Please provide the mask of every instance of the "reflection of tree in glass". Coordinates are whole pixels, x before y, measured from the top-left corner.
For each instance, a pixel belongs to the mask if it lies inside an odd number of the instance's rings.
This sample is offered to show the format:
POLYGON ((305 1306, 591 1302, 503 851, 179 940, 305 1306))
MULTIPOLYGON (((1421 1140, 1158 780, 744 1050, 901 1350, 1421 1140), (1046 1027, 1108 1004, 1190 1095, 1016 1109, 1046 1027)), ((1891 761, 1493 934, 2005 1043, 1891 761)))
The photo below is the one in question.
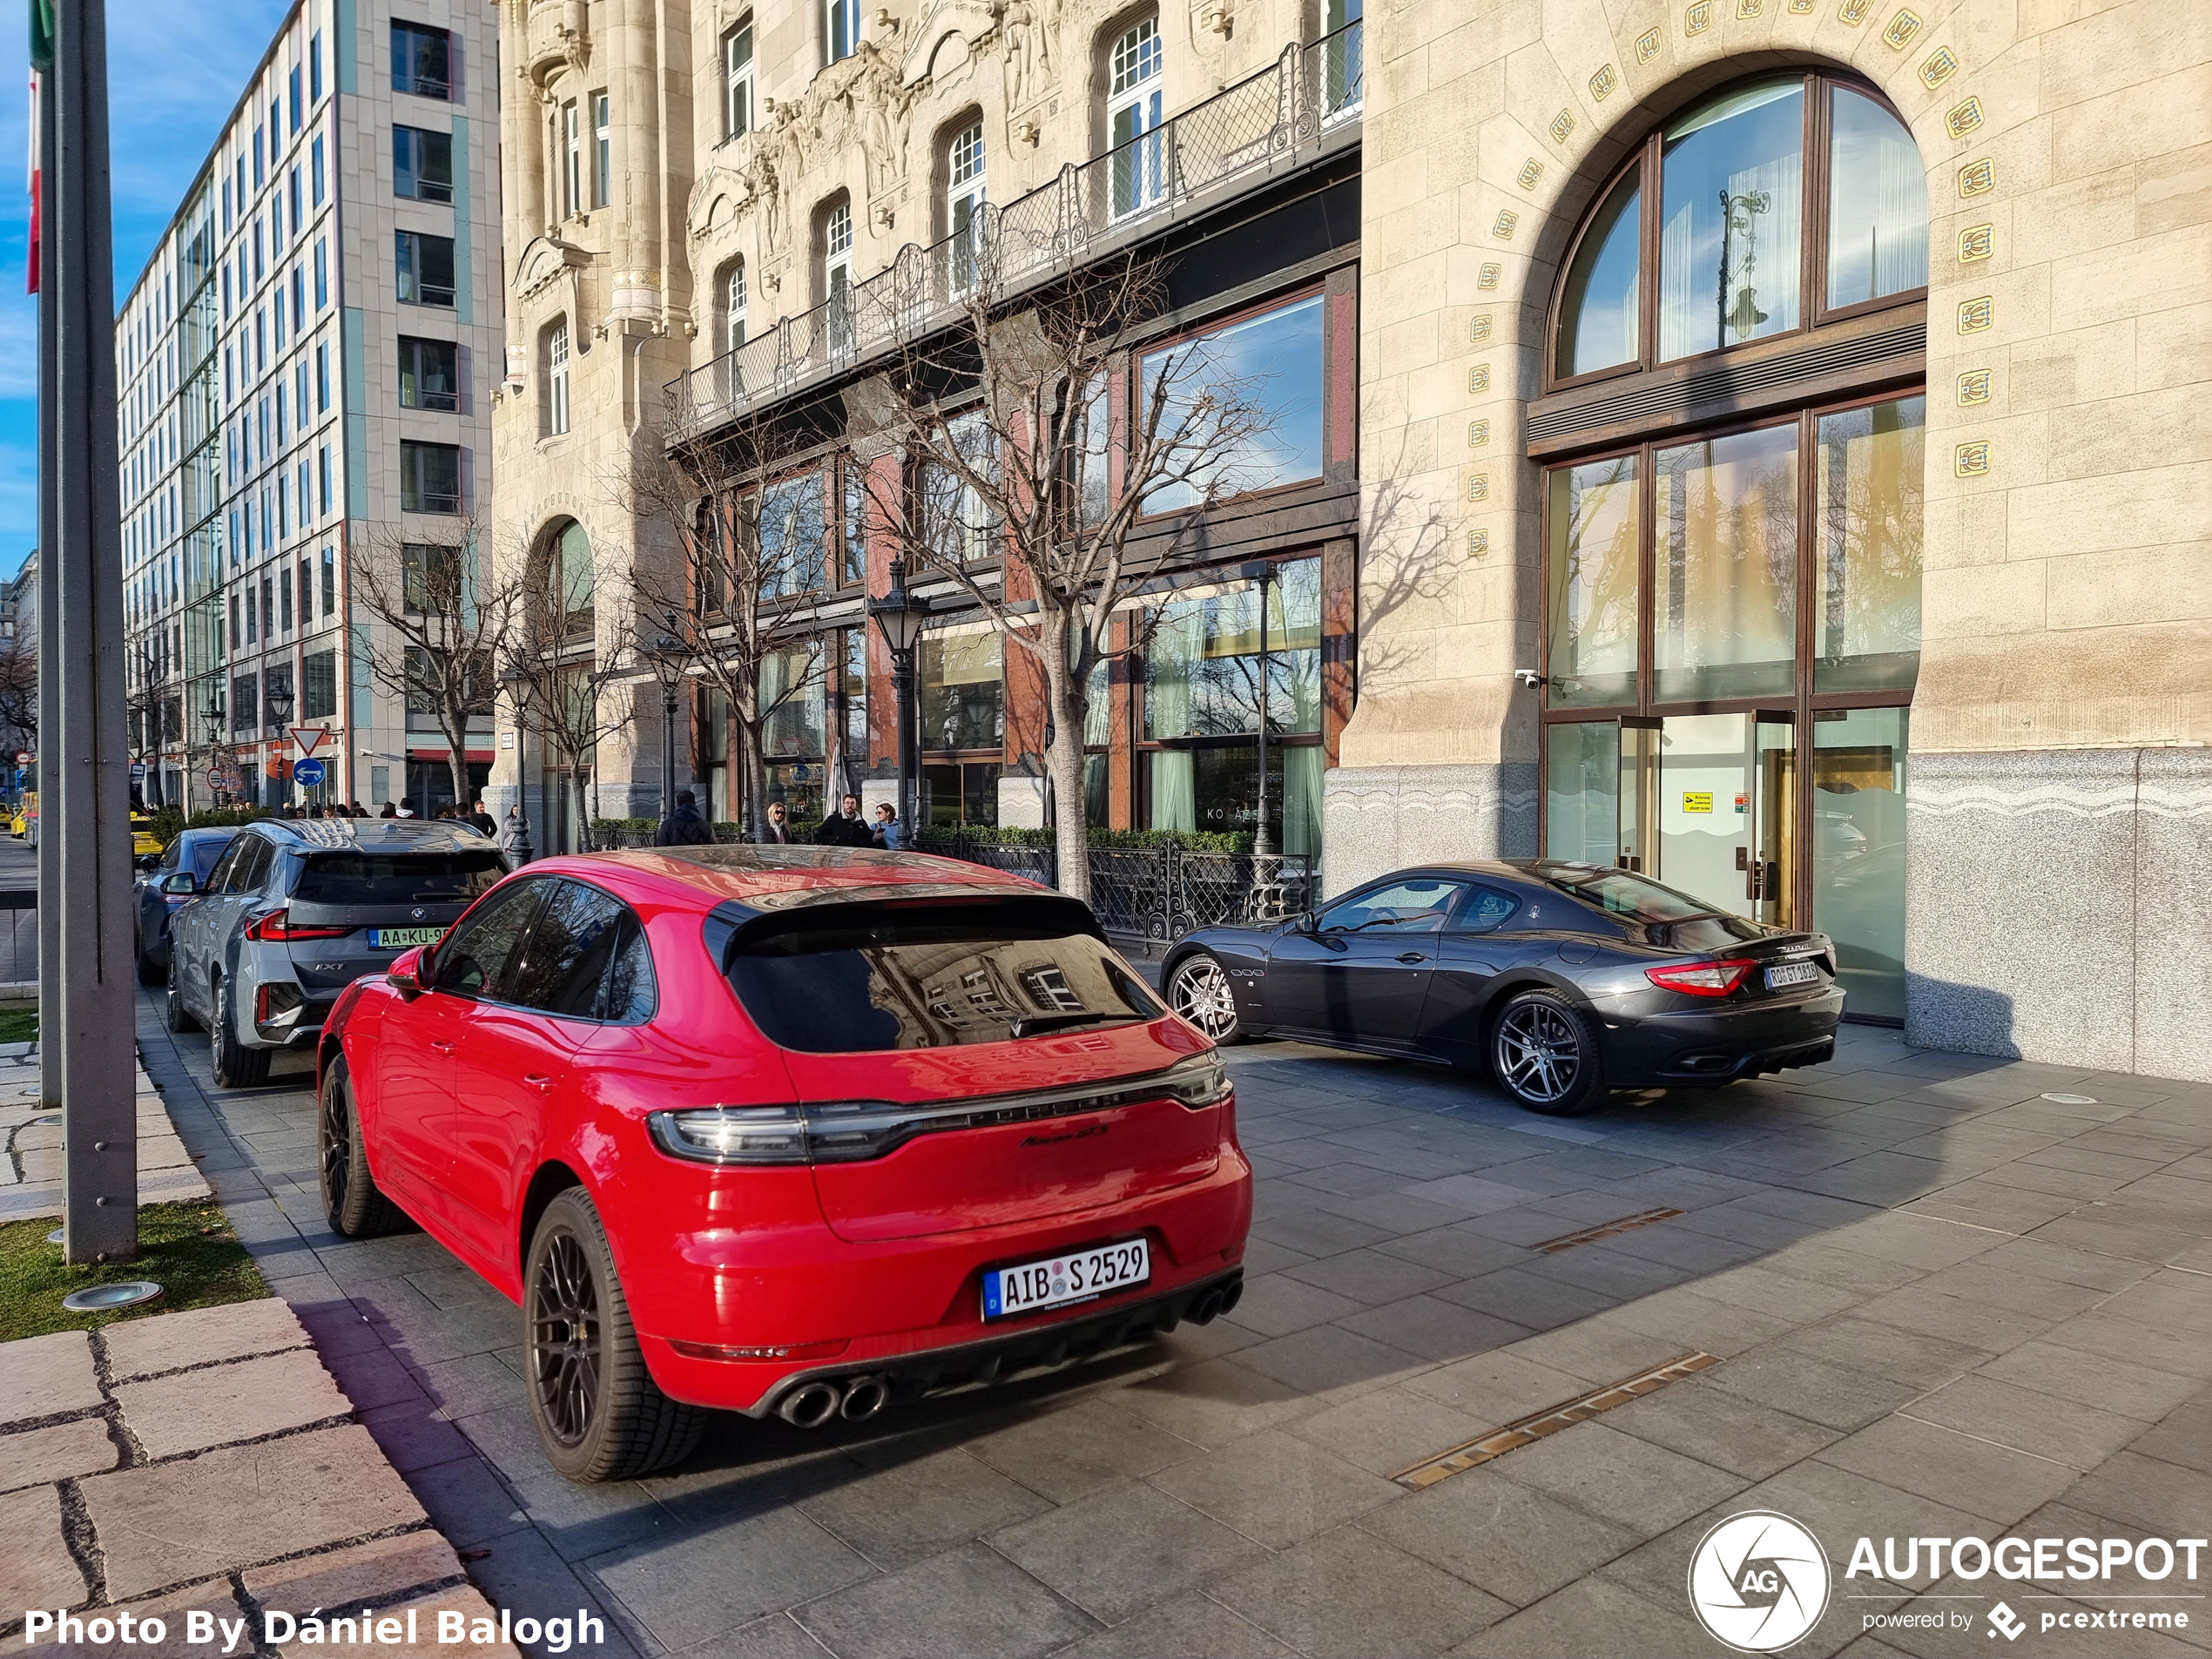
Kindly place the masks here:
POLYGON ((1600 669, 1634 672, 1636 656, 1638 515, 1635 509, 1636 458, 1624 455, 1568 470, 1564 485, 1564 557, 1555 564, 1553 613, 1563 629, 1554 647, 1564 659, 1554 665, 1554 677, 1569 684, 1600 669))

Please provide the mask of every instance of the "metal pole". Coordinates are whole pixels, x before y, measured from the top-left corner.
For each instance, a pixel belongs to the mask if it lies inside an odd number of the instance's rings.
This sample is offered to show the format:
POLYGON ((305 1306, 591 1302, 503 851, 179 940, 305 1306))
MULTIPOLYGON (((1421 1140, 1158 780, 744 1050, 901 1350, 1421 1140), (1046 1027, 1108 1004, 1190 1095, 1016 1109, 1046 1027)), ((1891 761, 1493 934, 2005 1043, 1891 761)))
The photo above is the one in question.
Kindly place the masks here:
POLYGON ((51 435, 60 627, 56 650, 76 689, 59 701, 58 909, 71 920, 58 943, 63 1017, 58 1030, 41 1030, 47 1069, 60 1059, 65 1138, 65 1258, 72 1264, 132 1259, 137 1253, 136 1119, 132 1046, 114 1037, 133 1027, 124 645, 114 367, 105 0, 77 0, 55 7, 54 148, 44 162, 55 279, 51 435))
POLYGON ((907 848, 914 847, 917 831, 914 817, 914 795, 916 720, 914 651, 910 648, 894 651, 894 686, 899 725, 897 768, 898 773, 897 807, 907 848))
POLYGON ((662 807, 660 816, 664 819, 672 813, 675 802, 675 782, 676 749, 674 726, 677 707, 674 682, 664 683, 664 717, 663 775, 661 794, 662 807))
MULTIPOLYGON (((54 226, 48 217, 43 226, 38 296, 38 563, 37 596, 39 646, 37 665, 41 724, 34 757, 38 817, 30 826, 37 863, 39 1025, 42 1035, 41 1105, 49 1113, 62 1109, 62 1069, 56 1056, 65 1022, 61 990, 60 838, 48 833, 58 808, 60 762, 57 720, 62 700, 59 603, 58 491, 55 474, 59 451, 51 416, 56 409, 58 301, 54 226)), ((56 160, 53 75, 44 76, 38 104, 43 200, 51 202, 56 160)))
MULTIPOLYGON (((1256 860, 1272 857, 1276 851, 1269 824, 1267 778, 1270 656, 1268 630, 1268 601, 1274 573, 1272 566, 1267 566, 1258 579, 1259 606, 1259 673, 1258 706, 1258 813, 1253 849, 1256 860)), ((1254 876, 1256 882, 1269 879, 1272 872, 1265 872, 1256 863, 1254 876)))

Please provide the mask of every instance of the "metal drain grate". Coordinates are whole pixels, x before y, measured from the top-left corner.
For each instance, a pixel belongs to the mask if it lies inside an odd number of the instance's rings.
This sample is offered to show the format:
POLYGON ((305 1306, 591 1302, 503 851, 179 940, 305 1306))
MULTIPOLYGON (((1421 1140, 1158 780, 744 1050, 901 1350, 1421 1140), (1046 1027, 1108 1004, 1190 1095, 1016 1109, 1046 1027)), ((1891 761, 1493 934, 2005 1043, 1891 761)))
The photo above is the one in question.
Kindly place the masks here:
POLYGON ((1541 1253, 1555 1253, 1684 1214, 1680 1209, 1662 1207, 1601 1224, 1534 1244, 1531 1248, 1541 1253))
POLYGON ((1392 1475, 1391 1479, 1410 1490, 1419 1491, 1530 1443, 1720 1363, 1721 1357, 1694 1350, 1661 1366, 1509 1423, 1392 1475))

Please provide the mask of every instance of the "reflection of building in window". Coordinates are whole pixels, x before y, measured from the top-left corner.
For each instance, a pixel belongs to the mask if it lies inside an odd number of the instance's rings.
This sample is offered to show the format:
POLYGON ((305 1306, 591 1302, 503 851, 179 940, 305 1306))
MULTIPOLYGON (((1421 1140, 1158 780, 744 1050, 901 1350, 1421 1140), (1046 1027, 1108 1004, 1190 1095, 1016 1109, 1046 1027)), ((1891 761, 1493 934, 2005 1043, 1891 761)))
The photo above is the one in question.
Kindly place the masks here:
POLYGON ((1034 1005, 1042 1010, 1055 1012, 1082 1012, 1085 1007, 1082 998, 1069 983, 1063 969, 1055 964, 1021 969, 1019 975, 1034 1005))

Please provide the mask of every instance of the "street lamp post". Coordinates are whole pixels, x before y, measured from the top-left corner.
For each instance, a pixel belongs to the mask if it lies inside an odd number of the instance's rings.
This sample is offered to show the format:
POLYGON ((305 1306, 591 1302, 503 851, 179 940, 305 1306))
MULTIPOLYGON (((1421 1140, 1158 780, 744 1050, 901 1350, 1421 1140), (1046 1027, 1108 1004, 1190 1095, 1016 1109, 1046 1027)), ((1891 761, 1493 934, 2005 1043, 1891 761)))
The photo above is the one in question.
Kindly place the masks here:
POLYGON ((1279 573, 1273 563, 1263 562, 1244 567, 1244 573, 1253 580, 1258 593, 1259 645, 1257 700, 1258 814, 1255 830, 1250 907, 1256 916, 1273 914, 1280 908, 1280 863, 1269 816, 1268 758, 1271 655, 1269 631, 1270 599, 1279 573))
POLYGON ((208 759, 210 803, 219 804, 222 790, 214 779, 219 770, 219 759, 225 717, 225 710, 219 696, 214 696, 202 712, 203 725, 207 736, 209 752, 208 759))
MULTIPOLYGON (((295 694, 288 690, 265 691, 263 698, 266 724, 275 731, 280 740, 279 765, 283 765, 281 740, 290 721, 295 705, 295 694)), ((289 769, 279 773, 280 793, 289 805, 289 769)))
POLYGON ((528 741, 525 688, 528 683, 525 676, 510 669, 500 678, 507 687, 515 710, 516 726, 516 793, 517 833, 509 851, 516 867, 526 865, 535 858, 530 840, 527 769, 528 741))
POLYGON ((897 811, 907 846, 914 846, 913 795, 915 712, 914 654, 931 610, 928 597, 908 592, 904 557, 894 557, 889 563, 889 589, 882 597, 870 598, 867 608, 892 652, 898 723, 897 811))
POLYGON ((677 691, 682 676, 683 645, 673 635, 664 634, 656 638, 645 654, 660 685, 664 718, 660 818, 666 819, 673 812, 676 760, 675 721, 678 704, 677 691))

